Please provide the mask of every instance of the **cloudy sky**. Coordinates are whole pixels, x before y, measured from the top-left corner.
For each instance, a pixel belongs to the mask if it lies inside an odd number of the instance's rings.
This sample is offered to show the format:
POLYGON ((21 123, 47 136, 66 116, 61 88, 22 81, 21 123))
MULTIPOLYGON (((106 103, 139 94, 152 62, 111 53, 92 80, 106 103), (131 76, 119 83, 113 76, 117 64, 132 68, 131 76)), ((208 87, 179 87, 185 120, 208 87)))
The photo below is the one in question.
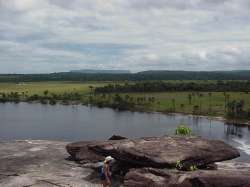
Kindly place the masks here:
POLYGON ((250 0, 0 0, 0 73, 33 73, 66 71, 74 69, 127 69, 133 72, 152 69, 181 70, 221 70, 250 69, 250 0))

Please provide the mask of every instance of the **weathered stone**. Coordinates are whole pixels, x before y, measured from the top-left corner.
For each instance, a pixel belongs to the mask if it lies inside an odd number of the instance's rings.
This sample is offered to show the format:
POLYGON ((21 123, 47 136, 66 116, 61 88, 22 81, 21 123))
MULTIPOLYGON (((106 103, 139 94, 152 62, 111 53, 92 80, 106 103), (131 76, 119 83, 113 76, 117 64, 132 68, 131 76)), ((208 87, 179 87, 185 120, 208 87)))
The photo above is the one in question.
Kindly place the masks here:
MULTIPOLYGON (((81 187, 90 186, 100 186, 100 182, 99 175, 92 169, 86 168, 81 164, 73 162, 67 159, 68 155, 65 150, 66 142, 50 141, 32 141, 0 142, 0 186, 8 187, 31 186, 60 186, 64 187, 69 186, 77 186, 81 187)), ((249 180, 250 166, 246 164, 231 162, 233 163, 216 163, 218 166, 218 170, 208 170, 210 171, 199 170, 192 172, 188 172, 178 171, 173 169, 167 170, 147 168, 143 168, 135 170, 130 170, 125 177, 125 186, 154 186, 156 187, 160 185, 165 187, 169 186, 173 187, 186 186, 188 187, 192 185, 196 187, 208 187, 212 186, 225 187, 249 187, 249 180)), ((113 173, 119 173, 121 177, 113 177, 113 186, 120 186, 124 173, 119 171, 125 171, 133 167, 126 162, 117 162, 118 165, 114 166, 114 170, 118 171, 113 173)), ((129 140, 113 140, 108 142, 112 145, 119 142, 123 143, 129 140)), ((85 166, 95 169, 98 168, 98 164, 89 163, 85 166)), ((98 145, 102 142, 92 142, 90 143, 86 143, 85 147, 92 146, 98 144, 98 145)))
POLYGON ((110 155, 119 161, 125 163, 136 166, 145 167, 154 167, 158 168, 175 167, 177 162, 181 162, 181 169, 189 169, 193 165, 199 167, 203 167, 211 163, 232 159, 237 157, 241 154, 234 148, 228 145, 221 141, 212 140, 208 140, 196 137, 184 137, 172 136, 174 137, 166 136, 161 137, 153 137, 136 139, 132 140, 128 139, 111 141, 98 142, 88 145, 89 148, 98 154, 106 156, 106 155, 110 155))
POLYGON ((80 161, 86 163, 90 162, 94 163, 99 162, 104 160, 104 156, 99 155, 94 152, 93 151, 88 149, 88 146, 92 144, 99 143, 95 141, 89 142, 91 141, 80 141, 82 142, 77 142, 68 144, 66 147, 67 152, 71 155, 72 159, 76 161, 80 161))
POLYGON ((133 169, 128 172, 125 177, 124 182, 124 187, 151 187, 149 186, 158 187, 250 187, 250 179, 249 172, 242 170, 222 170, 224 169, 218 170, 201 170, 189 172, 182 172, 175 170, 165 170, 149 168, 142 168, 138 169, 133 169))
POLYGON ((121 140, 126 139, 128 138, 118 135, 114 135, 112 136, 107 140, 121 140))
POLYGON ((233 171, 237 172, 238 170, 241 171, 248 172, 250 175, 250 163, 241 162, 231 161, 228 161, 224 162, 220 162, 216 163, 217 169, 222 170, 233 171))
MULTIPOLYGON (((90 162, 94 163, 98 162, 103 161, 105 157, 99 154, 97 154, 88 148, 88 146, 102 142, 100 141, 81 141, 79 142, 71 143, 66 146, 66 148, 67 152, 71 155, 72 159, 76 161, 80 161, 84 163, 88 163, 90 162)), ((125 137, 117 135, 113 135, 107 140, 119 140, 128 139, 125 137)))
POLYGON ((0 142, 0 187, 18 187, 29 186, 33 187, 44 186, 48 187, 53 186, 58 186, 62 187, 71 186, 83 187, 90 186, 100 186, 100 181, 97 174, 91 178, 93 171, 92 169, 86 168, 81 167, 81 165, 71 161, 67 160, 68 155, 65 149, 67 142, 50 141, 40 140, 42 141, 34 140, 27 141, 0 142))

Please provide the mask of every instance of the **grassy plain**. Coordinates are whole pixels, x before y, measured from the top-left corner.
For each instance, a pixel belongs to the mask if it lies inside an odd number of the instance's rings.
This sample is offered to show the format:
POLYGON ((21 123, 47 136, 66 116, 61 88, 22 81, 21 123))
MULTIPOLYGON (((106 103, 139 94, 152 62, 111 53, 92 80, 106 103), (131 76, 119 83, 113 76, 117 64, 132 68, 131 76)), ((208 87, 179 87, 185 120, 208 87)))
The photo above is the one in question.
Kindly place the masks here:
POLYGON ((99 86, 103 86, 108 83, 101 83, 95 82, 91 83, 71 82, 27 82, 23 83, 17 83, 19 84, 13 83, 0 83, 0 92, 3 93, 17 92, 21 93, 23 92, 27 95, 31 95, 35 94, 42 95, 46 89, 50 93, 61 94, 67 92, 76 92, 82 94, 87 94, 91 91, 90 90, 89 86, 93 86, 95 87, 99 86))
MULTIPOLYGON (((129 97, 133 97, 135 101, 138 97, 154 97, 156 101, 149 105, 145 104, 146 105, 139 106, 139 108, 150 111, 174 112, 178 112, 183 113, 192 114, 195 106, 198 106, 198 110, 199 114, 206 115, 221 116, 225 115, 225 97, 223 92, 211 92, 210 96, 208 92, 199 92, 201 93, 193 92, 160 92, 158 93, 125 93, 119 94, 125 97, 125 95, 129 95, 129 97), (192 96, 191 103, 188 97, 191 93, 192 96)), ((43 95, 45 90, 48 90, 49 93, 61 94, 66 93, 78 93, 86 97, 91 94, 91 86, 96 87, 103 86, 111 82, 85 82, 87 83, 79 82, 29 82, 25 83, 0 83, 0 93, 8 93, 13 92, 24 93, 29 96, 34 94, 43 95)), ((227 92, 228 95, 230 95, 229 99, 230 101, 235 100, 244 100, 244 108, 246 111, 250 111, 250 93, 236 92, 227 92)))
MULTIPOLYGON (((196 92, 162 92, 158 93, 127 93, 131 97, 153 97, 157 100, 155 103, 149 106, 145 106, 150 110, 155 111, 167 112, 175 110, 175 112, 184 113, 188 114, 193 113, 194 106, 199 106, 198 113, 205 115, 210 115, 221 116, 225 114, 225 97, 223 92, 211 92, 211 97, 209 96, 209 92, 199 92, 199 94, 196 92), (191 103, 190 105, 188 95, 191 94, 192 96, 191 103)), ((240 100, 244 100, 245 105, 244 110, 250 110, 250 93, 236 92, 227 92, 228 95, 230 95, 230 101, 235 100, 239 101, 240 100)))

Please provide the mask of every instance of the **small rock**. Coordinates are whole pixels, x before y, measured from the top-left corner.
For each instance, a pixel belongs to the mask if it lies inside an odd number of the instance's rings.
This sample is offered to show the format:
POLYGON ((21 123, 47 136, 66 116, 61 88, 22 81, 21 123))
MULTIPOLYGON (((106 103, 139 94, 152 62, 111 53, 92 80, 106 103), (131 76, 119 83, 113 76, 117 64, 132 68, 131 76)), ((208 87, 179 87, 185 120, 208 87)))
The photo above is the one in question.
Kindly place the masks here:
POLYGON ((112 136, 107 140, 121 140, 126 139, 128 138, 118 135, 114 135, 112 136))

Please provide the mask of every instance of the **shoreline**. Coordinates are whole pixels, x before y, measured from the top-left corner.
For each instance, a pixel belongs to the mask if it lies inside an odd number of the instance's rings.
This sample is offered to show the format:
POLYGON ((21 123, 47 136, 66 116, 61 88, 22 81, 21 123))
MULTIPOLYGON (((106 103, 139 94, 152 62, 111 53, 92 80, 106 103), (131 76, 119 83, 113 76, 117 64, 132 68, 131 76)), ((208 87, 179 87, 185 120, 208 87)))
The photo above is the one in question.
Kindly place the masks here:
POLYGON ((248 119, 227 119, 227 118, 223 116, 209 115, 198 115, 190 113, 176 112, 171 112, 157 111, 152 110, 135 108, 131 109, 121 110, 115 109, 111 107, 103 106, 104 107, 99 107, 96 105, 94 105, 83 103, 79 101, 67 101, 67 103, 65 103, 61 101, 57 101, 57 103, 55 104, 50 104, 48 103, 44 104, 37 100, 38 101, 30 101, 32 102, 27 101, 13 102, 7 101, 9 102, 0 103, 0 104, 9 103, 17 104, 20 103, 37 104, 54 106, 57 105, 63 105, 67 106, 72 105, 72 106, 76 105, 80 105, 88 107, 96 107, 101 109, 102 108, 107 108, 120 111, 138 112, 147 113, 157 113, 167 115, 181 115, 193 117, 210 119, 227 123, 230 123, 242 126, 250 126, 250 120, 248 119))
POLYGON ((244 118, 242 121, 238 119, 228 119, 222 116, 216 116, 200 115, 189 114, 183 113, 170 113, 168 114, 172 114, 176 115, 174 114, 180 115, 180 114, 192 117, 197 117, 209 119, 223 122, 227 123, 231 123, 244 126, 250 126, 250 121, 246 120, 245 122, 244 118))

